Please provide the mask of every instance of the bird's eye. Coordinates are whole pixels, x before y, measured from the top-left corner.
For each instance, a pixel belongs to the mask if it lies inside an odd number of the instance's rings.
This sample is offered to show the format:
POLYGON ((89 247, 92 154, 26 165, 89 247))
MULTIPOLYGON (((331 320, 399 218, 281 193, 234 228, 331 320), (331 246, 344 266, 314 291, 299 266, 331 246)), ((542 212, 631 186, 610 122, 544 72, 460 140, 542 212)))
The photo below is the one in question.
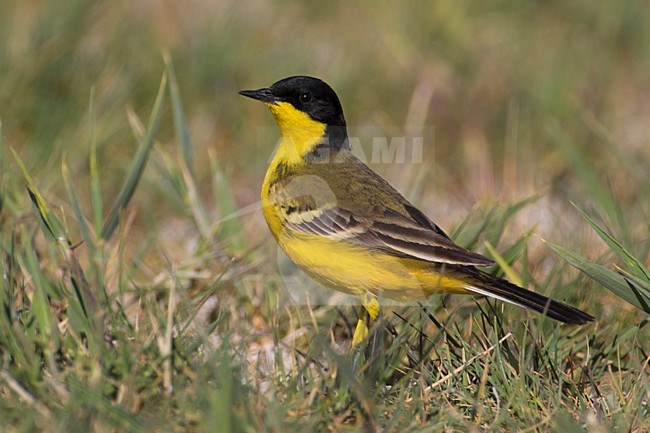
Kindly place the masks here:
POLYGON ((307 103, 311 101, 312 97, 310 93, 302 93, 299 97, 300 102, 303 103, 307 103))

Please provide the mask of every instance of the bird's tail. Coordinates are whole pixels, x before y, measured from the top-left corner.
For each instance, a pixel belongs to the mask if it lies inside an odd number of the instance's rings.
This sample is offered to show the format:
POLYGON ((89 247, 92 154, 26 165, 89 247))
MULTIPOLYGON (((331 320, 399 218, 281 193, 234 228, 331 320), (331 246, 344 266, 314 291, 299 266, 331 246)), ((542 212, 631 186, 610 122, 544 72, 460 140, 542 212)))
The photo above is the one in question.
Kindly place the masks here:
POLYGON ((503 279, 485 273, 475 268, 463 268, 465 274, 469 273, 472 277, 469 283, 465 288, 474 293, 494 298, 533 310, 546 315, 554 319, 565 323, 581 325, 594 320, 594 317, 576 308, 549 298, 518 286, 503 279))

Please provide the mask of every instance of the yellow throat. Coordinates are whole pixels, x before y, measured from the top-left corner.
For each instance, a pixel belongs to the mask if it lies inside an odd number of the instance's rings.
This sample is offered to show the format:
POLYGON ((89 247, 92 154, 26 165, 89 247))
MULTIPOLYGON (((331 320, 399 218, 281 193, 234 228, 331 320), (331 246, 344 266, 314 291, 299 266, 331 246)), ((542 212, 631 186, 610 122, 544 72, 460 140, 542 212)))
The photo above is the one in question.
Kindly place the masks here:
POLYGON ((280 131, 281 136, 281 140, 269 168, 269 171, 275 168, 280 161, 290 165, 302 163, 305 155, 314 149, 317 144, 322 141, 326 131, 326 124, 313 119, 307 114, 295 108, 292 104, 285 102, 278 102, 274 103, 265 103, 274 116, 280 131))

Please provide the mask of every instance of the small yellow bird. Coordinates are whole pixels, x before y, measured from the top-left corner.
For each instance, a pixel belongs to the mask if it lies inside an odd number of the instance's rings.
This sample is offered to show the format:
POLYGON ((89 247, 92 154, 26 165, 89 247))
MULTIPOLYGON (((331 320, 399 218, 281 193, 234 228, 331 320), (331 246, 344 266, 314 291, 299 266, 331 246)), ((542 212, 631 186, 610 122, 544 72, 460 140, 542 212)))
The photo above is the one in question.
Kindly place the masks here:
MULTIPOLYGON (((594 320, 592 316, 573 307, 548 298, 481 271, 476 267, 493 265, 492 260, 456 245, 447 234, 351 152, 342 107, 334 90, 320 79, 304 76, 294 76, 280 80, 268 88, 240 91, 241 95, 261 101, 270 109, 279 127, 281 139, 264 179, 261 194, 263 212, 271 232, 284 252, 297 266, 325 287, 355 295, 373 320, 380 311, 378 298, 383 297, 402 301, 424 299, 432 294, 447 293, 481 295, 491 297, 540 312, 565 323, 582 324, 594 320)), ((353 346, 358 344, 366 337, 368 330, 364 315, 359 319, 353 338, 353 346)))

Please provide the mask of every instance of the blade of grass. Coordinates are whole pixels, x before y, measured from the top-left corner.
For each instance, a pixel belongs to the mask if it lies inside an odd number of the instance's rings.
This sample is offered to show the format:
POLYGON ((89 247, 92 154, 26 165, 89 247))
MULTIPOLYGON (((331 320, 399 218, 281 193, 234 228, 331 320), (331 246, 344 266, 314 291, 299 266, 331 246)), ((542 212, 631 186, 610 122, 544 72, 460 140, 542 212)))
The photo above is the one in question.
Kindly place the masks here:
POLYGON ((0 370, 0 378, 6 383, 8 387, 20 397, 21 401, 28 405, 33 407, 44 416, 48 418, 51 416, 51 411, 43 404, 39 401, 24 387, 5 370, 0 370))
POLYGON ((492 219, 497 208, 492 207, 486 215, 482 215, 479 223, 475 223, 473 217, 476 213, 469 213, 466 217, 450 234, 451 238, 458 244, 467 248, 472 248, 492 219))
MULTIPOLYGON (((78 316, 74 318, 71 313, 70 318, 71 322, 76 319, 77 329, 82 329, 86 331, 86 335, 91 335, 90 330, 95 329, 100 329, 100 318, 96 311, 98 306, 97 301, 77 257, 74 247, 71 247, 65 250, 65 256, 70 275, 74 297, 67 298, 72 310, 78 316), (93 319, 97 322, 95 325, 93 319)), ((76 193, 72 185, 72 181, 64 155, 62 166, 62 173, 64 182, 75 218, 78 222, 79 228, 85 244, 88 248, 90 257, 95 257, 98 250, 95 240, 90 231, 90 228, 84 216, 76 193)))
POLYGON ((635 276, 647 282, 650 282, 650 275, 642 262, 638 259, 626 249, 615 239, 601 227, 588 215, 583 211, 574 203, 571 204, 578 210, 601 238, 609 247, 628 267, 635 276))
POLYGON ((180 96, 179 89, 170 55, 165 52, 164 59, 169 79, 169 86, 176 139, 179 145, 183 159, 179 164, 186 193, 185 201, 189 203, 194 218, 203 238, 208 241, 211 237, 209 219, 201 202, 196 187, 194 175, 192 147, 189 132, 184 114, 184 110, 180 96))
POLYGON ((162 111, 163 101, 167 87, 167 74, 165 73, 162 78, 158 94, 151 113, 149 125, 145 138, 140 144, 130 168, 125 182, 113 205, 102 230, 101 235, 102 239, 107 240, 111 237, 117 227, 122 211, 126 208, 136 189, 147 162, 150 151, 154 143, 154 139, 159 123, 162 111))
POLYGON ((192 177, 194 177, 193 160, 193 151, 189 133, 185 119, 183 106, 181 101, 179 87, 177 82, 173 65, 169 51, 163 54, 164 61, 169 79, 169 87, 172 107, 173 119, 176 136, 177 141, 181 149, 184 161, 192 177))
POLYGON ((33 204, 45 235, 50 241, 57 242, 67 242, 67 234, 63 225, 60 221, 50 209, 19 156, 12 148, 11 151, 27 183, 27 187, 30 198, 33 204))
POLYGON ((5 175, 8 171, 7 158, 6 158, 4 142, 2 126, 2 122, 0 119, 0 214, 1 216, 4 209, 5 199, 5 175))
POLYGON ((508 204, 508 205, 503 212, 503 214, 499 220, 497 225, 498 229, 498 237, 496 237, 496 240, 500 239, 506 227, 513 217, 523 209, 539 200, 541 196, 539 195, 532 195, 532 196, 524 198, 518 201, 508 204))
MULTIPOLYGON (((505 262, 510 265, 516 261, 514 260, 520 260, 522 264, 522 269, 528 269, 527 262, 528 257, 526 253, 530 237, 537 231, 537 227, 533 227, 521 237, 515 243, 500 254, 505 262)), ((525 273, 520 276, 525 287, 529 278, 529 273, 525 273)), ((501 276, 498 272, 493 275, 501 276)))
POLYGON ((73 213, 78 224, 80 233, 92 256, 94 253, 96 246, 94 239, 92 236, 86 219, 82 212, 78 197, 72 185, 73 182, 70 174, 66 160, 66 156, 64 154, 62 164, 62 174, 66 190, 72 209, 73 213))
POLYGON ((539 199, 539 196, 533 196, 511 203, 504 207, 498 206, 493 206, 485 215, 469 214, 467 217, 451 234, 452 239, 458 244, 467 248, 472 248, 478 241, 480 237, 484 237, 494 245, 498 245, 499 242, 509 221, 520 211, 527 206, 539 199))
POLYGON ((642 295, 649 299, 650 299, 650 283, 642 280, 615 265, 614 266, 618 273, 622 275, 629 283, 634 285, 636 289, 642 293, 642 295))
POLYGON ((523 285, 523 280, 512 268, 506 261, 503 256, 499 254, 489 241, 485 241, 486 248, 490 255, 494 259, 504 272, 507 278, 514 284, 521 286, 523 285))
POLYGON ((103 204, 101 196, 101 189, 98 160, 97 162, 97 155, 95 121, 94 87, 91 91, 89 114, 90 155, 89 157, 90 177, 90 194, 93 222, 95 236, 99 238, 102 230, 103 220, 103 204))
POLYGON ((2 126, 2 122, 0 120, 0 215, 6 211, 12 212, 15 215, 23 212, 22 206, 17 203, 18 199, 16 192, 20 190, 18 176, 13 175, 10 164, 10 159, 7 150, 10 146, 5 145, 2 126))
MULTIPOLYGON (((108 297, 105 284, 103 267, 104 259, 104 249, 97 246, 101 240, 101 235, 103 227, 103 222, 104 208, 101 193, 101 184, 98 159, 97 158, 97 143, 95 121, 96 121, 95 100, 95 90, 92 86, 91 91, 89 113, 89 129, 90 147, 89 164, 90 200, 92 216, 92 223, 94 235, 85 240, 91 258, 92 276, 94 276, 94 288, 98 288, 102 291, 104 300, 108 306, 108 297)), ((71 187, 72 193, 75 190, 71 187)), ((71 186, 73 182, 68 182, 71 186)), ((71 199, 74 205, 74 200, 71 199)))
POLYGON ((549 247, 553 249, 556 253, 570 264, 575 267, 600 284, 631 304, 644 311, 650 314, 650 297, 644 296, 643 293, 635 289, 624 277, 613 271, 603 266, 588 260, 576 253, 554 244, 544 241, 549 247))
MULTIPOLYGON (((32 299, 29 312, 35 324, 37 324, 38 331, 33 337, 44 344, 49 340, 53 330, 53 323, 55 319, 52 315, 52 311, 49 306, 46 282, 46 278, 38 264, 39 262, 35 251, 34 251, 30 242, 25 242, 24 247, 23 264, 32 281, 34 289, 34 295, 32 299)), ((29 234, 26 228, 23 228, 22 235, 24 239, 29 239, 29 234)))

